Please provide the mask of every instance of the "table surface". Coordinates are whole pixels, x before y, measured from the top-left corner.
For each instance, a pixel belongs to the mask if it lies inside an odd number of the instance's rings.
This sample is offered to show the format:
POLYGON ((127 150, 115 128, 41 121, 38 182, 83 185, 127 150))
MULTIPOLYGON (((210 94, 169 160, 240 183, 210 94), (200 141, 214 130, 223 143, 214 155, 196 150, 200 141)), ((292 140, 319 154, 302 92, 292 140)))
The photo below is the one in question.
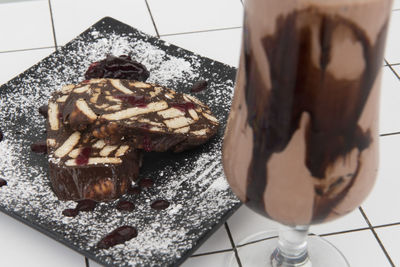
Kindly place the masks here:
MULTIPOLYGON (((3 84, 53 52, 103 17, 110 16, 138 29, 174 44, 218 61, 237 67, 241 40, 243 4, 241 0, 71 0, 2 1, 0 3, 0 84, 3 84)), ((394 0, 383 69, 381 97, 380 128, 380 167, 377 182, 372 192, 360 208, 348 215, 333 222, 311 227, 311 231, 322 236, 341 250, 353 267, 378 266, 400 266, 400 180, 397 176, 400 172, 400 34, 396 29, 400 28, 400 0, 394 0)), ((0 212, 0 249, 1 253, 0 266, 11 267, 19 267, 23 266, 38 267, 54 266, 69 267, 101 266, 94 262, 0 212)), ((277 225, 243 206, 181 266, 187 267, 206 266, 226 266, 229 258, 236 253, 240 262, 241 253, 237 249, 240 240, 256 232, 276 229, 277 225)))

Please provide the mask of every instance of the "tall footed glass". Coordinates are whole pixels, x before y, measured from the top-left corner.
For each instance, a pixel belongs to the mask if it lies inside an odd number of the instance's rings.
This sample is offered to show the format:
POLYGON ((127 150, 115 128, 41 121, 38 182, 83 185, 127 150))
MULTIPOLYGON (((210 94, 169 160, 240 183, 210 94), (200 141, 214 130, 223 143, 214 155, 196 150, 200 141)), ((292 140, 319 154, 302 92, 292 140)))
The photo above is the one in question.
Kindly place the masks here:
MULTIPOLYGON (((309 225, 326 222, 344 215, 357 208, 370 192, 376 178, 378 163, 378 111, 381 67, 392 0, 246 0, 241 55, 234 96, 223 145, 223 160, 225 173, 232 189, 242 202, 258 213, 282 224, 278 239, 266 239, 263 250, 250 249, 241 255, 241 261, 247 258, 256 265, 244 262, 243 266, 348 266, 346 259, 328 243, 316 237, 307 237, 309 225)), ((254 236, 245 241, 250 243, 262 236, 254 236)))

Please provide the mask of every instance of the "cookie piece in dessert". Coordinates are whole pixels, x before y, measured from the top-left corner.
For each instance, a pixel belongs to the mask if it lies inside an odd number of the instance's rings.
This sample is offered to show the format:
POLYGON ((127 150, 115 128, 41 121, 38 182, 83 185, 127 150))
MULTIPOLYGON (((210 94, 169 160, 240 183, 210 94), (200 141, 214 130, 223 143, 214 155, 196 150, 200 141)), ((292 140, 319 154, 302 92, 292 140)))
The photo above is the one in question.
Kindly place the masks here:
POLYGON ((204 143, 217 133, 219 122, 212 114, 209 107, 193 96, 175 91, 159 85, 136 81, 113 79, 93 79, 74 86, 65 101, 65 105, 62 113, 63 117, 63 122, 73 129, 78 130, 88 129, 95 137, 106 140, 110 143, 118 143, 122 139, 131 142, 135 148, 160 152, 170 150, 177 152, 185 150, 204 143))
POLYGON ((48 110, 47 133, 47 143, 49 158, 49 173, 52 189, 60 200, 72 200, 91 199, 97 201, 105 201, 115 199, 126 193, 132 182, 137 179, 141 160, 141 153, 126 142, 121 142, 114 145, 107 145, 104 140, 93 137, 90 132, 78 131, 70 129, 62 124, 60 113, 61 112, 66 98, 71 87, 66 87, 60 92, 55 93, 49 101, 48 110))

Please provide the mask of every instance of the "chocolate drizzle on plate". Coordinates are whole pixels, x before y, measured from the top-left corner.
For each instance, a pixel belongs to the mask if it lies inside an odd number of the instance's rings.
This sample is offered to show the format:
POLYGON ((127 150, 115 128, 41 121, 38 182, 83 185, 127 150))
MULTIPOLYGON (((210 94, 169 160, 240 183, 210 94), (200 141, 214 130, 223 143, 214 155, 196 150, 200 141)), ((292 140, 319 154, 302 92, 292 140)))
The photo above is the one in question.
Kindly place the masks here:
POLYGON ((151 208, 155 210, 162 210, 167 209, 170 205, 170 203, 169 202, 165 200, 159 199, 160 200, 156 200, 151 204, 151 208))
POLYGON ((0 187, 6 186, 7 185, 7 181, 5 179, 1 178, 0 179, 0 187))
POLYGON ((140 187, 136 186, 131 186, 128 190, 128 194, 135 195, 139 195, 141 191, 140 187))
POLYGON ((37 153, 42 154, 46 154, 47 152, 47 146, 46 142, 36 142, 38 143, 34 143, 30 145, 31 151, 37 153))
POLYGON ((45 118, 49 117, 48 116, 48 105, 42 105, 41 108, 40 106, 38 110, 39 114, 40 114, 45 118))
POLYGON ((154 184, 154 183, 153 179, 149 178, 144 178, 139 181, 139 186, 143 188, 147 188, 153 186, 154 184))
POLYGON ((370 130, 362 130, 358 123, 381 67, 387 28, 387 21, 380 31, 374 44, 364 31, 351 21, 337 15, 333 16, 321 13, 317 10, 311 8, 303 11, 296 11, 287 15, 282 15, 278 18, 274 35, 266 36, 259 41, 264 49, 269 68, 270 88, 266 88, 262 83, 264 74, 255 61, 256 56, 249 43, 250 33, 245 22, 244 37, 244 54, 246 77, 245 94, 248 110, 247 122, 253 131, 254 145, 248 175, 247 200, 249 198, 248 206, 265 213, 263 197, 268 184, 267 164, 273 154, 284 151, 294 134, 299 129, 302 116, 308 114, 310 119, 306 126, 306 158, 305 163, 312 176, 317 180, 326 179, 326 171, 340 158, 345 159, 354 148, 358 154, 358 162, 350 180, 339 190, 315 188, 317 192, 326 192, 325 200, 315 198, 313 221, 321 221, 327 216, 349 190, 356 179, 362 163, 360 159, 361 152, 369 147, 372 139, 370 130), (359 45, 365 66, 361 74, 352 79, 336 77, 328 67, 337 55, 332 52, 336 41, 341 38, 347 39, 359 45), (320 50, 319 62, 315 63, 312 53, 317 45, 320 50), (319 42, 313 42, 316 38, 319 42))
POLYGON ((77 205, 76 205, 75 209, 65 209, 62 213, 64 216, 73 217, 77 216, 81 211, 86 212, 94 211, 95 208, 97 204, 97 202, 89 199, 87 199, 83 200, 77 201, 77 205))
POLYGON ((116 208, 118 209, 116 210, 123 211, 133 211, 135 207, 135 206, 132 202, 123 200, 122 200, 118 202, 116 208))
POLYGON ((190 90, 190 92, 195 93, 200 92, 206 89, 207 89, 208 83, 206 80, 200 80, 196 82, 195 82, 190 90))
POLYGON ((100 249, 107 249, 114 246, 118 244, 121 244, 133 238, 137 237, 138 233, 136 229, 134 227, 128 226, 121 226, 108 234, 98 242, 97 247, 100 249))

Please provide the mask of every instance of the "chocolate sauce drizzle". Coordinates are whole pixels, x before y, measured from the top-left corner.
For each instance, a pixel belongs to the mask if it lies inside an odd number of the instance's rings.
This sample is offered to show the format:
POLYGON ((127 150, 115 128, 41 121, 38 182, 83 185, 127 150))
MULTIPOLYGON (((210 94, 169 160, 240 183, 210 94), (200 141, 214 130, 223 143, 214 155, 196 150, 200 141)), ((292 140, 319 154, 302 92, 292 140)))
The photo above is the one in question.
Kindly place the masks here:
POLYGON ((195 93, 200 92, 206 89, 207 89, 208 83, 206 80, 200 80, 196 82, 195 82, 190 90, 191 93, 195 93))
POLYGON ((160 200, 156 200, 151 204, 151 208, 155 210, 162 210, 167 209, 170 205, 170 203, 169 202, 165 200, 159 199, 160 200))
POLYGON ((66 209, 61 213, 65 216, 70 217, 74 217, 78 215, 81 211, 85 212, 94 211, 95 208, 97 204, 97 202, 89 199, 84 199, 86 200, 81 200, 77 201, 77 204, 75 208, 73 209, 66 209))
POLYGON ((47 146, 46 142, 36 142, 38 143, 34 143, 30 145, 31 151, 36 153, 43 154, 47 154, 47 146))
POLYGON ((0 187, 6 186, 7 185, 7 181, 5 179, 1 178, 0 179, 0 187))
MULTIPOLYGON (((358 150, 358 165, 351 181, 337 196, 314 204, 313 222, 323 220, 340 201, 350 188, 356 179, 361 166, 360 153, 369 146, 372 140, 370 131, 363 132, 358 122, 381 66, 386 37, 387 21, 376 38, 375 45, 371 43, 366 33, 354 23, 341 17, 322 14, 311 8, 303 11, 297 11, 285 16, 280 16, 276 23, 275 35, 263 37, 260 41, 266 53, 270 72, 271 87, 266 89, 262 78, 265 74, 258 67, 254 60, 256 56, 249 43, 249 32, 246 23, 244 29, 244 54, 246 77, 245 94, 248 110, 247 122, 253 130, 254 145, 248 175, 247 200, 249 206, 262 213, 266 212, 263 202, 263 196, 267 186, 267 163, 273 154, 284 150, 298 128, 302 114, 307 112, 310 116, 310 122, 306 127, 306 158, 305 163, 312 176, 318 179, 324 179, 327 168, 340 158, 345 158, 354 148, 358 150), (353 80, 337 78, 326 69, 332 59, 333 34, 342 29, 344 35, 362 46, 365 68, 362 74, 353 80), (316 66, 312 60, 312 28, 319 25, 319 44, 321 51, 319 66, 316 66)), ((317 194, 321 192, 316 188, 317 194)))
POLYGON ((122 200, 118 202, 116 208, 118 209, 116 210, 123 211, 133 211, 135 207, 135 206, 132 202, 123 200, 122 200))
POLYGON ((154 185, 154 183, 153 179, 149 178, 144 178, 140 180, 138 184, 139 184, 140 187, 144 188, 148 188, 154 185))
POLYGON ((108 234, 98 242, 97 247, 100 249, 107 249, 118 244, 121 244, 137 236, 138 234, 137 230, 133 227, 129 226, 121 226, 110 233, 108 234))
POLYGON ((39 114, 40 114, 45 118, 49 117, 48 116, 48 105, 43 105, 41 106, 40 106, 38 110, 39 114))

